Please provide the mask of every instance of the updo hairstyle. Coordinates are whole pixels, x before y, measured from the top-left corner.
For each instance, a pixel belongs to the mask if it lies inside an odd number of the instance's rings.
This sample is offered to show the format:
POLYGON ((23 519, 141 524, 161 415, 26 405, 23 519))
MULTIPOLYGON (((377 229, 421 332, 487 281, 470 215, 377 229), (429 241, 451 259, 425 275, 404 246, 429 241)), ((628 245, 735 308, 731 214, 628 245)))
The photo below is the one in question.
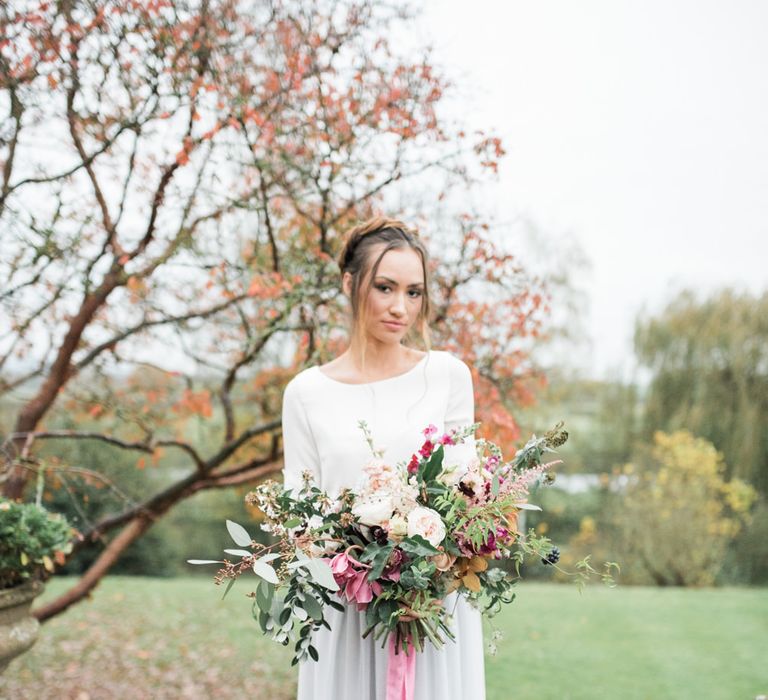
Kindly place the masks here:
POLYGON ((381 259, 390 250, 409 247, 417 252, 421 260, 424 279, 424 286, 421 311, 405 340, 412 340, 418 336, 425 350, 429 350, 431 346, 428 322, 431 311, 429 292, 430 282, 428 271, 428 254, 424 245, 418 237, 418 231, 398 220, 381 217, 374 217, 346 231, 338 258, 338 262, 342 279, 345 272, 349 272, 352 276, 351 286, 352 336, 358 338, 364 359, 366 342, 365 335, 367 304, 363 303, 372 289, 381 259), (373 248, 379 244, 385 244, 374 261, 373 248))

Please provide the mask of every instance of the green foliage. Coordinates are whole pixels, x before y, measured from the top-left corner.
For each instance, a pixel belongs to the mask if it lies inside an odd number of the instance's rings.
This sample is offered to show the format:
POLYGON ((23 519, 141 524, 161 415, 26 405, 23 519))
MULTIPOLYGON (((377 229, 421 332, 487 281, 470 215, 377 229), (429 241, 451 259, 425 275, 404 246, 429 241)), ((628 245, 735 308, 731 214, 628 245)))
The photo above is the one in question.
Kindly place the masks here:
POLYGON ((756 505, 752 512, 749 520, 743 529, 736 537, 727 552, 725 563, 718 579, 725 583, 746 583, 756 585, 768 585, 768 501, 763 497, 756 505))
POLYGON ((768 494, 768 391, 768 291, 758 297, 724 290, 701 302, 690 291, 682 292, 658 317, 638 320, 635 332, 635 350, 639 361, 653 372, 644 412, 644 433, 648 440, 656 429, 668 431, 686 429, 712 442, 716 448, 728 456, 727 476, 737 476, 752 483, 762 494, 768 494))
POLYGON ((649 580, 658 585, 709 585, 713 583, 724 562, 727 548, 744 524, 756 495, 751 487, 738 479, 724 480, 725 468, 722 457, 709 442, 683 430, 670 434, 657 432, 651 449, 646 450, 623 470, 629 481, 624 496, 613 508, 611 519, 621 560, 629 564, 629 579, 640 583, 649 580))
POLYGON ((13 587, 31 579, 44 579, 54 570, 54 560, 58 560, 71 549, 72 530, 65 518, 58 514, 52 513, 34 504, 23 504, 3 499, 0 503, 0 589, 13 587))

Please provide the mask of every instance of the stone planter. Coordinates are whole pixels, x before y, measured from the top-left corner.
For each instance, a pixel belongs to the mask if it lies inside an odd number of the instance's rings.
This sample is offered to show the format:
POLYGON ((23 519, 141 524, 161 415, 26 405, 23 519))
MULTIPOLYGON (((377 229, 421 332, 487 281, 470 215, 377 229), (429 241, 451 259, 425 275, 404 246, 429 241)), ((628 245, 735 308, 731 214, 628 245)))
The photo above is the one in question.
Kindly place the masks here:
POLYGON ((32 580, 14 588, 0 590, 0 673, 1 675, 12 659, 31 648, 38 636, 39 624, 38 620, 30 614, 30 608, 35 597, 42 593, 44 586, 41 582, 32 580))

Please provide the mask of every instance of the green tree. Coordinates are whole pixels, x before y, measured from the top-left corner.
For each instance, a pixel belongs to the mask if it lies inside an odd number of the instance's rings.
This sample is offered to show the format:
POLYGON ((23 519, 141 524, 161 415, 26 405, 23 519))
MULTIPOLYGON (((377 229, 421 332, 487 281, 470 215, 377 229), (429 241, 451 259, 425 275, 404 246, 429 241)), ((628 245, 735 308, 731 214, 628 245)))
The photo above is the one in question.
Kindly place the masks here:
POLYGON ((641 582, 649 579, 658 585, 709 585, 713 583, 723 564, 728 546, 741 529, 756 496, 754 489, 739 479, 724 480, 725 466, 722 455, 709 442, 686 431, 669 434, 658 431, 654 436, 653 445, 642 450, 633 462, 625 466, 624 473, 629 479, 623 498, 616 501, 610 518, 616 538, 617 555, 632 581, 641 582))
POLYGON ((644 413, 644 434, 648 438, 658 429, 669 431, 687 429, 711 442, 727 456, 727 476, 737 476, 750 482, 763 494, 768 494, 768 417, 768 292, 755 296, 726 289, 701 302, 690 290, 680 294, 657 317, 637 319, 634 342, 638 361, 652 372, 644 413))

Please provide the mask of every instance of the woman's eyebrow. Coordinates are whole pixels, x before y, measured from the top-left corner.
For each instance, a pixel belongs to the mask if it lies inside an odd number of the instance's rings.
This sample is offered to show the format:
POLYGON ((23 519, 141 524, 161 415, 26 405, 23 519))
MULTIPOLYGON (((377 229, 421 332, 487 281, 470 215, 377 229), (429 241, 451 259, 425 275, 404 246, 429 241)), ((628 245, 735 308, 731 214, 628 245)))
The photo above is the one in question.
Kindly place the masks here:
MULTIPOLYGON (((377 279, 385 280, 395 286, 398 286, 398 283, 396 281, 384 276, 377 276, 377 279)), ((423 283, 412 283, 406 286, 413 287, 424 287, 423 283)))

